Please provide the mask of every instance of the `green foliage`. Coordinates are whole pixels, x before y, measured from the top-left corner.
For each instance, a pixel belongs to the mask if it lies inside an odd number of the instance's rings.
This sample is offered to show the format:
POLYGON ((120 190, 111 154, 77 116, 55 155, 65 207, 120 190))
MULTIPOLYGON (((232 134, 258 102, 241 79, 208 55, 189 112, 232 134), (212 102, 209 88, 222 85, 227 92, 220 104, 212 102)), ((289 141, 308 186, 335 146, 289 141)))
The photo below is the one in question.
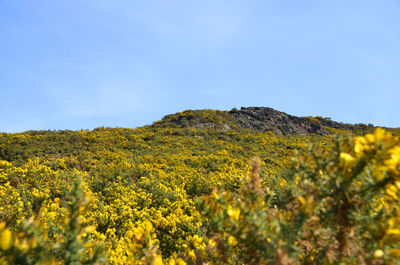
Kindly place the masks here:
POLYGON ((178 113, 165 116, 161 121, 154 123, 153 127, 167 127, 172 128, 176 127, 181 128, 214 128, 228 130, 234 129, 238 129, 239 127, 233 117, 226 111, 206 109, 207 110, 188 110, 178 113))

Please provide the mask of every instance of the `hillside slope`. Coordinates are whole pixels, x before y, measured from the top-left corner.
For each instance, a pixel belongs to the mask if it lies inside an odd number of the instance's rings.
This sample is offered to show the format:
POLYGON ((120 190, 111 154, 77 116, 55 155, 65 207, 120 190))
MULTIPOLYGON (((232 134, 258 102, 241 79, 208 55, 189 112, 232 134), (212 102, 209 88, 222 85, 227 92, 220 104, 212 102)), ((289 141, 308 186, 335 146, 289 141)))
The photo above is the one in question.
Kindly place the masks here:
MULTIPOLYGON (((66 131, 29 131, 21 133, 0 133, 0 264, 68 264, 68 258, 82 253, 82 264, 159 264, 287 264, 400 264, 400 239, 397 235, 400 222, 400 208, 398 201, 400 194, 400 143, 397 137, 381 129, 362 137, 351 137, 374 130, 372 126, 343 124, 319 117, 296 117, 268 108, 243 108, 229 111, 209 110, 190 110, 167 116, 152 125, 134 129, 100 127, 93 130, 66 131), (97 258, 94 246, 103 247, 97 258), (21 260, 42 261, 38 263, 18 262, 21 260), (333 133, 343 134, 337 138, 333 133)), ((391 129, 394 134, 398 136, 398 129, 391 129)))

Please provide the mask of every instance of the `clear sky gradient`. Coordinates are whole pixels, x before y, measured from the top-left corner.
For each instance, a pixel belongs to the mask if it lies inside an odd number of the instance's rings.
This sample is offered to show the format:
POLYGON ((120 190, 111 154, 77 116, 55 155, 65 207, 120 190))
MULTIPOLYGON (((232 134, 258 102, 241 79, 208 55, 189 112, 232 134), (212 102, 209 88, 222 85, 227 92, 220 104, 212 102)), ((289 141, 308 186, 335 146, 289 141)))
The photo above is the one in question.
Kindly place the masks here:
POLYGON ((153 0, 147 1, 125 0, 0 0, 0 132, 15 132, 36 129, 92 129, 99 126, 122 127, 135 127, 149 124, 165 115, 188 109, 208 108, 226 110, 243 106, 266 106, 298 116, 318 115, 349 123, 370 123, 383 126, 400 127, 400 0, 338 0, 332 1, 310 0, 204 0, 198 1, 176 0, 153 0))

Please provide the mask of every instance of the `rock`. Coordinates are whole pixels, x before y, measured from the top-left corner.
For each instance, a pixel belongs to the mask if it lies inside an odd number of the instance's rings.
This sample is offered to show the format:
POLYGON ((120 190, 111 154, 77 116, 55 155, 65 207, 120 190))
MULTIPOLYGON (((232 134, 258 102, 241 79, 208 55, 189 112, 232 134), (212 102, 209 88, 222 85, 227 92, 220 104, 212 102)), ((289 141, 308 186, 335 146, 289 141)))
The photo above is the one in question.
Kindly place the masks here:
POLYGON ((312 134, 325 135, 330 134, 321 125, 316 122, 311 122, 309 119, 290 115, 267 107, 243 107, 239 110, 231 110, 229 113, 233 115, 239 127, 249 129, 263 131, 271 131, 279 135, 283 135, 300 134, 305 135, 312 134))

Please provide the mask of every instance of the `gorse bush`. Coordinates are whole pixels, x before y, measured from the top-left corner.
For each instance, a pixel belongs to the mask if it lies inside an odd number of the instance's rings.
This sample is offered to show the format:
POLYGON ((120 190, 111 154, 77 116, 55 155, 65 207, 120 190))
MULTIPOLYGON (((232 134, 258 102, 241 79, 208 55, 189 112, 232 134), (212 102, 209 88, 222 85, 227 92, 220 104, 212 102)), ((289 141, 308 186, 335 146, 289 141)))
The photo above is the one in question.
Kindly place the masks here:
POLYGON ((397 137, 381 129, 363 136, 303 136, 277 137, 269 133, 252 133, 248 131, 222 131, 215 129, 142 128, 136 130, 100 128, 94 131, 5 134, 0 136, 0 146, 4 147, 0 164, 0 264, 282 264, 400 264, 400 208, 398 204, 400 184, 400 143, 397 137), (46 149, 52 143, 53 150, 46 149))
MULTIPOLYGON (((313 148, 307 156, 303 156, 295 162, 294 166, 285 177, 292 186, 287 194, 289 198, 295 199, 300 208, 295 210, 300 214, 306 214, 307 220, 304 227, 307 231, 302 236, 302 240, 299 245, 304 253, 304 257, 314 262, 324 262, 352 264, 381 264, 394 263, 399 251, 398 231, 393 230, 399 219, 399 208, 396 202, 398 189, 400 185, 400 144, 397 138, 381 129, 377 129, 374 134, 368 134, 364 137, 346 138, 338 139, 334 148, 327 153, 313 148)), ((286 205, 290 205, 290 201, 286 201, 286 205)))
MULTIPOLYGON (((81 219, 84 209, 87 205, 87 196, 84 196, 81 185, 82 181, 79 176, 75 181, 71 190, 68 194, 69 201, 65 202, 64 210, 57 217, 59 223, 53 224, 49 223, 55 221, 50 218, 41 218, 40 213, 37 221, 32 218, 22 221, 16 232, 11 232, 4 221, 0 225, 0 264, 66 264, 70 265, 85 264, 99 264, 103 262, 102 251, 102 244, 97 243, 96 246, 90 247, 94 244, 87 241, 85 246, 83 237, 95 230, 95 226, 84 226, 81 219), (66 229, 63 233, 57 234, 53 231, 55 226, 61 226, 66 229), (53 229, 49 229, 51 224, 53 229)), ((52 202, 51 208, 59 208, 56 204, 52 202)))
POLYGON ((188 263, 195 263, 196 259, 206 262, 233 264, 393 264, 400 262, 400 209, 397 203, 400 186, 400 144, 397 138, 378 128, 374 134, 368 134, 364 137, 347 138, 338 137, 332 149, 323 151, 320 147, 311 148, 306 155, 294 156, 292 164, 283 175, 287 185, 277 194, 268 187, 261 187, 262 181, 258 175, 259 167, 258 157, 253 161, 251 171, 243 181, 242 187, 235 193, 227 191, 213 193, 200 202, 203 215, 206 219, 205 225, 207 229, 202 242, 215 241, 215 250, 210 253, 208 245, 204 245, 205 252, 195 248, 196 257, 188 257, 188 263))

